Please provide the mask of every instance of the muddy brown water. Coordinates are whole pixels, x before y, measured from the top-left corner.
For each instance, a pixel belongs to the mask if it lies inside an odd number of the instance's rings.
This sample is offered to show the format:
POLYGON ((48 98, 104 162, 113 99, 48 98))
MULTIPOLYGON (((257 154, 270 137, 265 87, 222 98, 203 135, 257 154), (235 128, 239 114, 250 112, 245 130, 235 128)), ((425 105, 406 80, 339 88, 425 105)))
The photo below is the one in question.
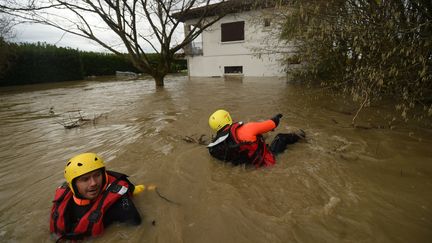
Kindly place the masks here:
MULTIPOLYGON (((89 151, 98 152, 105 160, 108 168, 128 174, 132 182, 157 185, 161 194, 179 205, 168 202, 152 191, 146 191, 134 199, 143 217, 143 222, 138 228, 117 224, 108 228, 104 235, 92 242, 432 242, 432 131, 417 124, 403 124, 391 129, 356 129, 348 127, 353 116, 340 111, 348 109, 345 101, 332 98, 322 90, 312 89, 274 79, 246 79, 242 81, 226 81, 216 78, 189 80, 185 77, 170 76, 164 89, 155 89, 153 82, 146 78, 139 80, 119 80, 112 78, 82 81, 0 88, 0 242, 52 242, 49 233, 49 215, 55 188, 63 182, 63 169, 67 160, 76 154, 89 151), (208 141, 212 135, 207 123, 209 114, 220 107, 229 110, 235 120, 250 121, 269 118, 278 113, 284 114, 279 127, 267 136, 267 142, 277 133, 303 128, 308 136, 307 141, 290 146, 287 151, 277 157, 277 164, 270 168, 255 169, 244 167, 233 167, 211 158, 204 146, 193 142, 203 136, 202 141, 208 141), (61 125, 77 118, 77 109, 84 118, 97 120, 72 129, 66 129, 61 125)), ((383 111, 367 110, 360 116, 365 122, 386 123, 383 111)))

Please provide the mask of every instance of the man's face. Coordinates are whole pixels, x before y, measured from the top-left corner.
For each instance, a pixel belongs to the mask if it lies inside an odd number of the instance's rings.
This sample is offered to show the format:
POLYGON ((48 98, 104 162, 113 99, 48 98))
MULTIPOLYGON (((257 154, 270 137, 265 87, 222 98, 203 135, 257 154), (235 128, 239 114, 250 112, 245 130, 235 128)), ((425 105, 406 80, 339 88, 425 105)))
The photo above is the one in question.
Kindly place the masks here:
POLYGON ((99 169, 100 170, 93 171, 85 174, 77 178, 75 184, 76 182, 76 187, 80 195, 84 197, 85 199, 92 200, 96 198, 99 194, 101 192, 103 177, 103 171, 99 169))

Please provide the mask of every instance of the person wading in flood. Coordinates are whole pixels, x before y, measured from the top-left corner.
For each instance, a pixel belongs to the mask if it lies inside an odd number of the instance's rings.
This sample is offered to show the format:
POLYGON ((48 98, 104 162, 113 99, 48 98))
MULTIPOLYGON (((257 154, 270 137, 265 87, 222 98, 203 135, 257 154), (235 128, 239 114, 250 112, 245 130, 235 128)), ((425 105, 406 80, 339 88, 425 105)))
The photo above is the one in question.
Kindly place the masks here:
POLYGON ((275 164, 275 155, 283 152, 286 148, 288 144, 292 144, 305 137, 305 132, 302 130, 296 133, 280 133, 276 135, 270 146, 266 144, 262 134, 266 133, 275 129, 279 124, 280 118, 282 118, 282 114, 278 114, 268 120, 261 122, 253 122, 245 123, 239 122, 233 123, 230 114, 224 110, 218 110, 209 117, 209 126, 217 133, 216 136, 208 146, 209 152, 212 156, 220 160, 232 162, 234 165, 243 164, 251 164, 257 167, 264 166, 270 166, 275 164))
POLYGON ((105 170, 105 164, 101 157, 94 153, 85 153, 76 156, 68 161, 64 171, 66 182, 56 190, 50 220, 50 231, 57 239, 57 241, 66 240, 81 240, 87 237, 94 237, 102 234, 105 228, 114 222, 123 222, 135 225, 141 224, 141 217, 136 208, 131 198, 133 194, 137 194, 144 190, 144 185, 139 185, 135 186, 128 180, 126 175, 116 172, 105 170))

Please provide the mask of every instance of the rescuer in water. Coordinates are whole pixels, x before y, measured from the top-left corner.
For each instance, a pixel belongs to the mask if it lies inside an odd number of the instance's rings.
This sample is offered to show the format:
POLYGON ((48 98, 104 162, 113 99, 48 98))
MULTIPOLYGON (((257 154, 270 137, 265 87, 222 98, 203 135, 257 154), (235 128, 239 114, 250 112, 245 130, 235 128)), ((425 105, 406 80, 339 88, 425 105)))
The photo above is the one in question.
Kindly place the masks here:
POLYGON ((144 190, 144 185, 139 185, 135 186, 128 180, 126 175, 116 172, 106 170, 104 162, 101 157, 94 153, 85 153, 76 156, 68 161, 64 171, 66 182, 56 190, 55 196, 50 218, 50 232, 54 234, 58 240, 81 240, 87 237, 93 237, 102 234, 105 228, 114 222, 122 222, 138 226, 141 222, 141 217, 132 200, 132 196, 144 190))
POLYGON ((286 148, 288 144, 292 144, 305 137, 304 131, 300 130, 296 133, 280 133, 276 135, 270 146, 266 144, 262 134, 266 133, 275 129, 279 124, 282 114, 278 114, 271 119, 261 122, 251 122, 245 123, 239 122, 233 123, 230 114, 224 110, 218 110, 209 117, 209 126, 217 133, 216 136, 208 146, 209 151, 212 156, 223 161, 227 161, 231 162, 235 165, 242 164, 251 164, 257 167, 264 166, 270 166, 275 164, 275 155, 283 152, 286 148))

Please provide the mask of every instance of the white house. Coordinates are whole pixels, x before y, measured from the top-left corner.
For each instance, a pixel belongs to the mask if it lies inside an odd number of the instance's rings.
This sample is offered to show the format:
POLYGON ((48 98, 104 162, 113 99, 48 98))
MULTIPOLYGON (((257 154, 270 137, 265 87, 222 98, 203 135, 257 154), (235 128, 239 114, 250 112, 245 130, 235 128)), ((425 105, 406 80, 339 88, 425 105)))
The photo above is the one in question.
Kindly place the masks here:
MULTIPOLYGON (((213 77, 234 76, 257 77, 286 77, 286 68, 282 65, 281 60, 285 54, 282 53, 274 48, 278 41, 278 37, 275 33, 276 29, 275 4, 256 4, 256 1, 232 0, 224 3, 225 7, 219 11, 226 11, 226 4, 234 4, 235 8, 206 30, 185 49, 185 54, 187 59, 189 76, 194 77, 213 77)), ((181 17, 185 27, 185 36, 197 20, 198 13, 204 8, 198 8, 181 17)), ((261 1, 264 2, 275 2, 273 1, 261 1)))

